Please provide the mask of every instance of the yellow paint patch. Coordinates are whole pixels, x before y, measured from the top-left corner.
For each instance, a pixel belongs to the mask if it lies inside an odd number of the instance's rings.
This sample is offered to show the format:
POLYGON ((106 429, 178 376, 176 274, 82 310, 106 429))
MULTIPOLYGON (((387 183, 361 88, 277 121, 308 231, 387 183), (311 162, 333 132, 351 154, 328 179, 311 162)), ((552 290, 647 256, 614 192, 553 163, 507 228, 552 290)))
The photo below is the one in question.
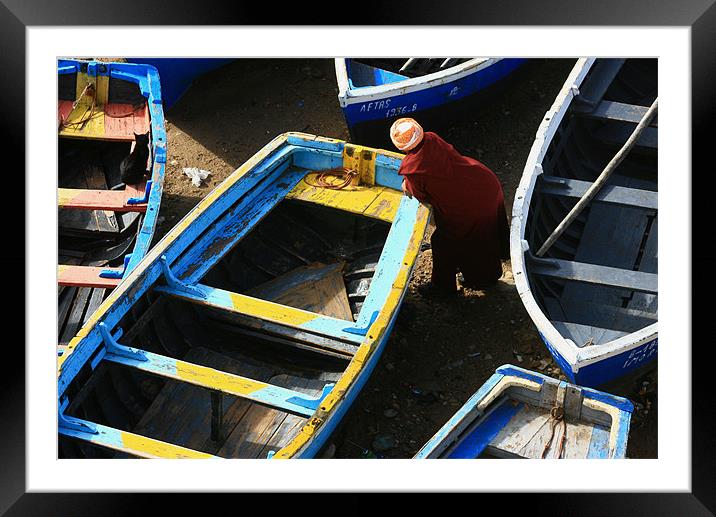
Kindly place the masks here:
POLYGON ((319 317, 317 314, 272 302, 235 293, 230 293, 232 305, 237 311, 247 315, 256 317, 291 326, 300 326, 319 317))
POLYGON ((392 222, 398 209, 402 196, 400 192, 385 187, 365 186, 350 186, 344 189, 338 190, 327 189, 316 186, 317 173, 310 173, 285 197, 318 204, 382 220, 392 222))
POLYGON ((360 184, 372 186, 375 185, 375 172, 376 150, 372 148, 346 143, 343 152, 343 166, 350 169, 357 170, 360 184))
POLYGON ((179 446, 156 440, 143 436, 127 432, 121 432, 121 437, 124 448, 117 449, 143 458, 158 459, 156 458, 171 459, 206 459, 217 458, 216 456, 179 446))
POLYGON ((167 375, 179 380, 211 389, 238 396, 248 395, 265 388, 269 385, 268 384, 234 375, 211 368, 182 361, 176 361, 176 375, 167 375))

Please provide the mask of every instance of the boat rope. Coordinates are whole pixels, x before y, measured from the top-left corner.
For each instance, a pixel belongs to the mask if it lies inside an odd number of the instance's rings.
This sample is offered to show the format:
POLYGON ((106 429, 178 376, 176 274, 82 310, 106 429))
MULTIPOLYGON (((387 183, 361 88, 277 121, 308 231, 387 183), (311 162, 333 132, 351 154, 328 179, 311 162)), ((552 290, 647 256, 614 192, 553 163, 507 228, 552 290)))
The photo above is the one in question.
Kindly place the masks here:
POLYGON ((555 430, 556 426, 561 423, 563 428, 561 436, 558 443, 558 449, 555 458, 559 460, 562 456, 567 433, 566 422, 564 418, 564 409, 560 406, 555 406, 550 411, 551 434, 543 449, 541 458, 544 459, 554 440, 555 430))
POLYGON ((76 109, 82 99, 86 95, 91 96, 92 100, 90 108, 83 113, 79 118, 79 119, 73 122, 66 122, 63 116, 61 117, 59 127, 60 130, 64 128, 71 128, 81 130, 88 121, 94 116, 96 105, 95 90, 94 83, 88 83, 76 100, 72 103, 72 110, 76 109), (90 116, 86 116, 88 112, 90 116))
POLYGON ((658 96, 641 119, 625 143, 603 170, 591 186, 553 231, 535 255, 541 258, 552 245, 597 194, 613 172, 636 144, 640 136, 647 128, 656 114, 658 109, 658 96))
POLYGON ((344 167, 335 167, 337 168, 328 169, 320 171, 316 171, 316 183, 311 183, 308 179, 307 175, 303 180, 310 186, 333 190, 340 190, 345 188, 352 183, 354 177, 358 176, 358 171, 344 167), (334 182, 336 178, 339 182, 338 183, 334 182), (329 180, 329 178, 334 178, 333 180, 329 180))

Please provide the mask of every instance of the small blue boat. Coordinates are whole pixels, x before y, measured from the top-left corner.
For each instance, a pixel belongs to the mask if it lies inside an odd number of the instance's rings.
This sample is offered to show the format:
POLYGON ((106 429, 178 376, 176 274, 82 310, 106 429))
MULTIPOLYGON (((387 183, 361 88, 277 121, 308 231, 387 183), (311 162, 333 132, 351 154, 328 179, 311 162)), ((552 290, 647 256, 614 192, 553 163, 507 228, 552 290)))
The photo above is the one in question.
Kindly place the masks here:
POLYGON ((586 58, 578 60, 538 130, 516 193, 512 214, 510 249, 515 283, 521 299, 549 351, 566 376, 573 382, 584 386, 601 387, 626 376, 635 376, 656 364, 658 346, 658 123, 655 119, 649 124, 601 189, 546 252, 538 254, 551 234, 590 190, 605 167, 627 141, 658 94, 657 59, 603 59, 586 58))
POLYGON ((403 155, 300 133, 288 133, 278 136, 218 186, 173 228, 108 296, 58 358, 59 451, 63 458, 159 457, 164 458, 300 458, 316 456, 362 388, 377 363, 397 317, 430 215, 427 208, 402 194, 398 171, 403 155))
POLYGON ((148 252, 157 224, 165 172, 166 150, 166 135, 160 83, 156 68, 146 65, 93 61, 59 60, 57 65, 58 79, 58 224, 58 342, 62 350, 113 288, 131 271, 148 252), (134 185, 123 185, 119 166, 135 147, 136 135, 148 134, 148 160, 146 177, 134 185))
POLYGON ((524 63, 526 59, 467 58, 381 59, 336 58, 335 63, 339 101, 353 141, 364 144, 375 145, 384 141, 384 135, 394 120, 401 117, 413 117, 420 121, 437 113, 444 115, 444 108, 462 101, 473 100, 477 94, 484 94, 524 63))
POLYGON ((435 458, 469 459, 480 458, 585 459, 606 459, 625 458, 630 422, 633 406, 629 400, 592 389, 578 386, 511 365, 504 365, 499 368, 465 404, 415 455, 416 459, 435 458))
POLYGON ((227 64, 234 60, 230 58, 127 58, 127 62, 145 64, 153 66, 158 70, 163 88, 164 107, 168 109, 178 101, 190 87, 194 80, 198 77, 227 64))

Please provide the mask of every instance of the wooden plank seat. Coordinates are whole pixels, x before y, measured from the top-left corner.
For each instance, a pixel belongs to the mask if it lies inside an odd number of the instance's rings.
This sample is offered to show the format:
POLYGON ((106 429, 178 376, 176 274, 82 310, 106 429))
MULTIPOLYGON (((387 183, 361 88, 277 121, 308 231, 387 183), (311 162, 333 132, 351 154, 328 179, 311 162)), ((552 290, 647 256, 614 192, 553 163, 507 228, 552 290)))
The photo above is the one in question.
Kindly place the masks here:
MULTIPOLYGON (((624 145, 633 132, 633 127, 625 125, 620 126, 612 125, 614 126, 606 125, 593 132, 596 138, 608 143, 620 146, 624 145)), ((654 127, 647 127, 636 142, 636 146, 641 148, 658 150, 658 129, 654 127)))
MULTIPOLYGON (((653 191, 610 185, 605 185, 594 198, 594 202, 599 202, 654 210, 658 210, 658 193, 653 191)), ((554 176, 540 175, 539 192, 552 195, 574 198, 581 198, 593 184, 590 182, 573 179, 562 178, 554 176)))
POLYGON ((67 100, 58 100, 58 116, 59 136, 73 138, 118 141, 134 141, 134 133, 143 134, 149 131, 150 123, 150 115, 146 103, 142 106, 120 103, 109 103, 102 106, 95 106, 94 110, 83 101, 73 108, 73 101, 67 100))
POLYGON ((161 285, 154 288, 155 292, 164 293, 182 300, 239 315, 257 318, 273 323, 316 333, 336 339, 358 344, 363 341, 364 335, 358 332, 353 321, 348 321, 319 314, 269 301, 200 284, 195 284, 188 286, 181 286, 161 285), (354 332, 345 332, 349 329, 354 332))
POLYGON ((114 288, 121 282, 121 278, 103 278, 99 276, 101 272, 107 270, 122 272, 124 268, 122 267, 115 268, 107 267, 86 266, 76 265, 61 265, 58 266, 58 284, 62 286, 88 287, 107 288, 114 288))
POLYGON ((88 442, 101 447, 111 449, 137 457, 149 459, 161 458, 166 459, 205 459, 216 458, 215 456, 137 434, 80 419, 73 419, 74 422, 79 422, 94 428, 95 433, 66 427, 59 425, 58 430, 59 434, 88 442))
MULTIPOLYGON (((593 109, 576 107, 576 111, 586 117, 612 121, 627 122, 635 124, 639 123, 648 110, 649 106, 644 106, 603 100, 593 109)), ((657 116, 655 116, 650 124, 653 127, 658 127, 657 116)))
POLYGON ((58 207, 65 209, 98 210, 105 210, 119 212, 146 212, 147 208, 147 203, 137 203, 131 204, 127 201, 132 198, 143 198, 146 190, 146 182, 134 185, 127 185, 124 190, 99 190, 62 188, 58 189, 58 207))
POLYGON ((658 275, 644 272, 577 262, 555 259, 536 259, 531 256, 532 266, 530 270, 532 274, 601 285, 640 292, 653 293, 658 293, 658 275))
POLYGON ((299 392, 234 374, 138 349, 130 349, 120 345, 119 349, 109 348, 103 359, 109 361, 166 378, 190 384, 229 395, 249 400, 255 403, 298 415, 311 416, 317 408, 319 403, 332 388, 332 384, 325 384, 322 395, 315 399, 309 398, 304 394, 299 392), (125 355, 127 350, 131 350, 131 356, 125 355))

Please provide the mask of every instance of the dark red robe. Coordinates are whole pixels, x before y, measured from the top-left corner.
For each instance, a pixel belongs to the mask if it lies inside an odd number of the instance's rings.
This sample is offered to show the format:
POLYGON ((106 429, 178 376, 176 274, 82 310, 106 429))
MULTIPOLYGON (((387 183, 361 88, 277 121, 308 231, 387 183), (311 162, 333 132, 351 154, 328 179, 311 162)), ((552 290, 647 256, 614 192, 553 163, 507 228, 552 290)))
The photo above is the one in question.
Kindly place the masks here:
POLYGON ((433 262, 432 283, 440 289, 455 290, 455 272, 462 271, 467 288, 483 288, 494 284, 502 275, 501 258, 509 258, 509 226, 505 209, 502 187, 496 175, 482 163, 457 152, 454 147, 432 132, 426 132, 422 141, 415 149, 408 151, 398 172, 404 176, 406 190, 421 202, 431 205, 435 217, 436 229, 432 237, 433 262))

